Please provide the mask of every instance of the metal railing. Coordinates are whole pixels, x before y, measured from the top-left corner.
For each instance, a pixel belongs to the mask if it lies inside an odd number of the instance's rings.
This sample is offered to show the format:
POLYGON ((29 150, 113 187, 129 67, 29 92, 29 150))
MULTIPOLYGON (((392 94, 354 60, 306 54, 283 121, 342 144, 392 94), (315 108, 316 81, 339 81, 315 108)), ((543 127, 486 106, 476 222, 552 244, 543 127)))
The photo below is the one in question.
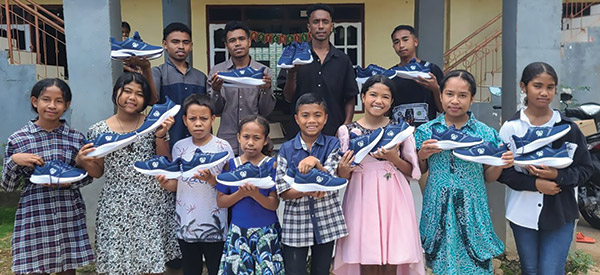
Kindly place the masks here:
POLYGON ((480 91, 482 91, 477 93, 475 100, 479 102, 487 102, 491 101, 490 95, 486 88, 490 86, 500 86, 501 82, 494 75, 502 72, 502 27, 501 25, 502 13, 500 13, 484 24, 447 51, 444 53, 444 73, 448 72, 452 70, 463 69, 471 72, 474 76, 480 91))
MULTIPOLYGON (((60 18, 40 5, 30 0, 6 0, 0 3, 2 31, 0 36, 5 37, 8 42, 7 48, 10 64, 36 64, 37 78, 54 77, 65 78, 64 68, 60 62, 59 54, 66 55, 66 48, 64 24, 64 20, 60 18)), ((62 60, 67 60, 63 56, 62 60)))
POLYGON ((587 41, 587 27, 597 25, 600 23, 600 16, 596 15, 587 19, 586 19, 593 5, 600 4, 600 1, 584 2, 572 0, 565 0, 563 3, 563 14, 561 30, 563 31, 563 42, 568 41, 578 41, 580 42, 587 41))

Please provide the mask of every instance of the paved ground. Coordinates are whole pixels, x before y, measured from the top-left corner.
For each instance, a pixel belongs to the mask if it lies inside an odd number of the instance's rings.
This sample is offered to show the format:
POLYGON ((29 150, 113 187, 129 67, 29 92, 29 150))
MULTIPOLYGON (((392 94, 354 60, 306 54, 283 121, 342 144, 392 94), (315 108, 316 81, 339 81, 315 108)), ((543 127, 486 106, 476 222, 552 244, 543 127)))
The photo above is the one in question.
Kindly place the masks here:
POLYGON ((591 237, 596 239, 596 243, 594 244, 576 243, 576 249, 582 250, 586 253, 590 254, 592 256, 595 263, 595 270, 587 274, 592 275, 600 275, 600 230, 592 228, 583 218, 579 220, 577 227, 577 231, 582 232, 586 236, 591 237))

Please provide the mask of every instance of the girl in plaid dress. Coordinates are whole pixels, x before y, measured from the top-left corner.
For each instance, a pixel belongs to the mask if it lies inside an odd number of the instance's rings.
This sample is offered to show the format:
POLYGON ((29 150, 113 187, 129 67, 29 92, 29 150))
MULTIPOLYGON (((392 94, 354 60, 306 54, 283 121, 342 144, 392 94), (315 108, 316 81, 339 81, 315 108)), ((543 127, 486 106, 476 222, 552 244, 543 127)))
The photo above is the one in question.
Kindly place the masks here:
POLYGON ((45 161, 57 160, 71 166, 78 165, 87 170, 86 165, 80 162, 80 156, 86 151, 83 134, 69 127, 60 117, 69 107, 72 95, 69 86, 61 79, 44 79, 35 84, 31 92, 31 104, 38 117, 8 137, 0 186, 7 191, 13 191, 22 186, 22 191, 15 218, 12 242, 12 271, 17 274, 37 273, 42 274, 54 273, 63 274, 75 274, 75 269, 90 264, 94 259, 86 228, 85 206, 79 188, 88 184, 93 180, 89 176, 77 182, 54 184, 32 184, 29 179, 33 172, 35 166, 42 166, 45 161))

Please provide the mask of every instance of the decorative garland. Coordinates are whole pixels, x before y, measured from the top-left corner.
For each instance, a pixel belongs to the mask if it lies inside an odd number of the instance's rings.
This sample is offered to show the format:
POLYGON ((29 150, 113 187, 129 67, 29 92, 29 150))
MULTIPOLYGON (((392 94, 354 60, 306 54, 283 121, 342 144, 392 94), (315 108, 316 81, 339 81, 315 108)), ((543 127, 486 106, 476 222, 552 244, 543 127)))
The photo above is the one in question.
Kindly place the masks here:
POLYGON ((302 33, 289 34, 273 33, 265 33, 254 31, 250 31, 250 39, 255 42, 260 42, 268 44, 272 44, 274 43, 287 45, 295 41, 299 43, 310 41, 311 37, 310 33, 306 32, 302 33))

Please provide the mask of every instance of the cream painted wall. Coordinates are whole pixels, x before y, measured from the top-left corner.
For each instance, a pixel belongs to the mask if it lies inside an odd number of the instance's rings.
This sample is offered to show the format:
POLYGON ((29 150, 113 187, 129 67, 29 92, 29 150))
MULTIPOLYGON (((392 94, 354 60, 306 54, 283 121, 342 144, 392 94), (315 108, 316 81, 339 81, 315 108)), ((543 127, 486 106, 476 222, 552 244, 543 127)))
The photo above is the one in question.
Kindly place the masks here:
MULTIPOLYGON (((448 49, 457 44, 484 24, 500 13, 502 10, 502 1, 496 0, 446 0, 449 11, 447 14, 446 24, 447 24, 446 28, 448 31, 446 39, 447 42, 445 46, 448 49)), ((493 29, 481 34, 485 35, 493 33, 493 29)), ((501 26, 501 21, 498 21, 494 26, 501 26)))
MULTIPOLYGON (((162 18, 162 0, 121 0, 122 20, 128 22, 132 29, 130 36, 133 36, 134 31, 139 31, 142 40, 150 44, 160 46, 162 42, 163 19, 162 18)), ((158 66, 164 62, 164 58, 160 58, 151 61, 152 66, 158 66)))
MULTIPOLYGON (((401 24, 413 24, 413 0, 392 1, 388 0, 365 0, 361 1, 353 0, 322 0, 323 3, 365 3, 364 42, 365 64, 374 63, 386 67, 391 66, 397 62, 397 58, 391 47, 391 41, 390 34, 394 27, 401 24)), ((249 0, 223 1, 210 0, 206 1, 192 1, 192 27, 194 34, 194 66, 203 71, 208 69, 206 34, 207 30, 206 25, 206 5, 222 5, 226 4, 237 5, 243 4, 254 5, 259 5, 280 4, 282 0, 249 0)), ((305 4, 307 1, 290 0, 292 1, 285 1, 286 4, 305 4)))

